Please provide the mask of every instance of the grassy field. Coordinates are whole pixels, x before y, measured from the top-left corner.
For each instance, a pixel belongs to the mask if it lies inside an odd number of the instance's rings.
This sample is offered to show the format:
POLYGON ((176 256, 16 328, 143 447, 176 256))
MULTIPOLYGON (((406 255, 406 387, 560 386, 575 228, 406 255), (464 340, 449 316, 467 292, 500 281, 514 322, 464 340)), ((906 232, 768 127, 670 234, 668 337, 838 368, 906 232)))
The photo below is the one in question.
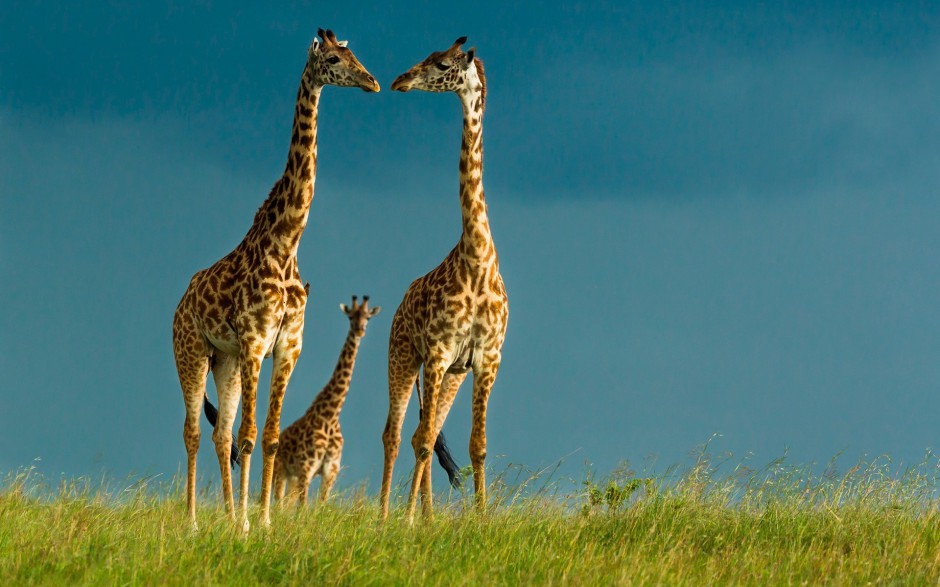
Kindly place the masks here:
POLYGON ((344 584, 352 585, 387 584, 658 584, 681 585, 742 584, 882 584, 915 585, 940 583, 940 511, 937 496, 937 464, 932 457, 912 469, 896 470, 887 460, 860 464, 838 474, 833 465, 818 475, 777 461, 757 470, 703 457, 685 470, 649 479, 625 470, 574 485, 510 470, 494 478, 491 508, 483 515, 472 511, 470 496, 452 495, 438 505, 435 519, 407 527, 398 508, 389 522, 378 526, 376 497, 349 490, 324 507, 276 511, 271 530, 254 528, 246 538, 234 530, 219 508, 217 490, 202 496, 199 532, 190 530, 178 484, 157 486, 142 480, 122 490, 96 488, 82 480, 51 487, 29 470, 10 476, 0 494, 0 584, 344 584))

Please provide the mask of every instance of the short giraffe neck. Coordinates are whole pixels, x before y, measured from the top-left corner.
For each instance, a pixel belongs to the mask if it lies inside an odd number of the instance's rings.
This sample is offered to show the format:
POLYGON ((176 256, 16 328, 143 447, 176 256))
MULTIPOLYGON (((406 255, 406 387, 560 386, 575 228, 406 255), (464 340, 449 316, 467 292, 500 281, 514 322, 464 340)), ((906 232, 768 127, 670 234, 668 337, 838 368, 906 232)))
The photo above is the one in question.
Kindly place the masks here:
POLYGON ((485 106, 482 82, 476 76, 476 67, 472 66, 471 88, 458 94, 461 100, 463 111, 463 129, 459 167, 461 212, 462 216, 462 235, 459 247, 462 257, 476 262, 489 261, 495 252, 489 225, 482 181, 483 166, 482 125, 485 106))
POLYGON ((309 69, 305 69, 298 91, 292 128, 292 136, 285 171, 257 213, 251 231, 256 234, 268 254, 277 257, 295 257, 300 239, 306 225, 314 193, 317 158, 317 122, 319 97, 322 87, 311 80, 309 69))
POLYGON ((354 329, 351 327, 330 380, 314 401, 326 407, 334 416, 340 412, 349 388, 361 337, 357 335, 354 329))

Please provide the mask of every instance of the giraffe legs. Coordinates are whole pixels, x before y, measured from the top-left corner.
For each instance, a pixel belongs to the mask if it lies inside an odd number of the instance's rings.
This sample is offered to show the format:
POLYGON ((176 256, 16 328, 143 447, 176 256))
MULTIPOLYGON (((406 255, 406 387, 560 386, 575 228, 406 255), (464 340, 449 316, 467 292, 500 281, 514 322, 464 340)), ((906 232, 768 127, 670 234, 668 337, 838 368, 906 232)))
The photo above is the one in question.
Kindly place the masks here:
MULTIPOLYGON (((437 406, 436 420, 432 437, 436 439, 441 431, 447 416, 452 406, 460 386, 466 378, 466 373, 457 374, 451 373, 445 373, 441 385, 437 406)), ((432 459, 429 459, 422 479, 421 493, 422 503, 422 514, 426 517, 430 517, 432 513, 433 494, 431 481, 432 459)))
POLYGON ((239 399, 240 376, 237 357, 226 355, 219 353, 216 358, 212 371, 219 401, 219 416, 213 433, 213 437, 220 466, 223 495, 226 511, 234 522, 235 512, 230 459, 231 447, 231 434, 239 399))
POLYGON ((194 528, 196 528, 196 474, 197 454, 201 435, 199 427, 199 409, 190 398, 186 396, 185 401, 186 407, 186 415, 184 424, 183 437, 187 455, 187 509, 194 528))
POLYGON ((285 504, 284 500, 287 486, 287 479, 282 469, 278 466, 276 461, 272 482, 273 499, 281 506, 285 504))
POLYGON ((299 508, 306 506, 308 498, 309 488, 314 474, 306 472, 298 478, 298 484, 296 490, 296 506, 299 508))
POLYGON ((173 339, 174 355, 180 381, 186 413, 183 430, 183 438, 187 454, 187 510, 194 528, 196 527, 196 463, 201 434, 199 426, 200 411, 205 391, 206 378, 209 366, 207 343, 198 331, 188 314, 183 309, 182 302, 174 317, 173 326, 173 339))
POLYGON ((420 366, 419 358, 416 350, 408 340, 395 334, 398 322, 396 314, 396 320, 393 319, 392 334, 390 338, 388 375, 389 385, 389 410, 386 425, 383 433, 384 457, 383 479, 380 500, 380 520, 385 520, 388 515, 393 468, 399 451, 401 431, 408 404, 420 366))
POLYGON ((498 371, 500 363, 498 356, 496 359, 483 364, 478 377, 478 371, 474 369, 472 405, 472 421, 470 441, 470 457, 473 468, 475 497, 476 505, 479 510, 484 510, 486 502, 485 458, 486 454, 486 415, 488 399, 498 371))
POLYGON ((300 352, 300 344, 282 349, 276 349, 274 356, 274 363, 270 388, 270 399, 262 437, 263 459, 261 498, 261 521, 264 526, 270 526, 270 498, 274 464, 279 443, 281 410, 288 383, 300 352))
POLYGON ((239 362, 242 388, 242 413, 238 436, 238 441, 242 459, 240 483, 239 506, 243 529, 246 533, 249 529, 248 512, 248 494, 250 475, 250 461, 257 434, 257 428, 255 420, 257 387, 262 353, 252 354, 247 347, 243 346, 239 362))
MULTIPOLYGON (((414 449, 416 462, 412 484, 406 509, 406 518, 410 524, 413 521, 418 491, 421 487, 422 479, 429 468, 434 441, 434 431, 436 424, 437 401, 443 377, 446 367, 442 364, 430 365, 426 363, 424 369, 424 394, 418 427, 412 438, 412 445, 414 449)), ((430 515, 432 507, 430 501, 430 492, 428 487, 428 499, 423 507, 424 514, 430 515)))
POLYGON ((302 483, 302 479, 292 474, 289 475, 285 475, 285 480, 283 481, 284 491, 280 502, 283 508, 293 505, 300 505, 299 495, 300 487, 302 483))
POLYGON ((331 490, 334 484, 340 469, 341 453, 327 454, 321 467, 321 479, 319 489, 319 503, 325 502, 328 498, 331 490))

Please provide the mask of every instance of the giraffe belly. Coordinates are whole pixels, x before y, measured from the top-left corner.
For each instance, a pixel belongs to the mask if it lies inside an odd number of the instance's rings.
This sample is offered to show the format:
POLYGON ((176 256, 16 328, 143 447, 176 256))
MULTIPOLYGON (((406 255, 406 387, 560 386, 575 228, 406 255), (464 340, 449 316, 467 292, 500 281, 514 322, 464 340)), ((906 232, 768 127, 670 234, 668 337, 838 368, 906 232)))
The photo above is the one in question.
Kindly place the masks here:
MULTIPOLYGON (((235 329, 231 325, 226 324, 213 328, 205 328, 203 332, 210 345, 223 354, 237 356, 241 353, 241 342, 235 329)), ((266 359, 272 355, 282 330, 280 324, 275 327, 271 327, 260 333, 255 333, 253 347, 263 349, 263 355, 266 359)))
POLYGON ((238 356, 240 352, 240 345, 234 331, 229 331, 228 336, 220 335, 223 333, 217 332, 206 332, 205 335, 210 344, 217 350, 225 355, 238 356))
POLYGON ((458 344, 452 363, 447 369, 447 373, 457 374, 461 374, 469 372, 473 366, 475 344, 472 338, 468 337, 458 344))

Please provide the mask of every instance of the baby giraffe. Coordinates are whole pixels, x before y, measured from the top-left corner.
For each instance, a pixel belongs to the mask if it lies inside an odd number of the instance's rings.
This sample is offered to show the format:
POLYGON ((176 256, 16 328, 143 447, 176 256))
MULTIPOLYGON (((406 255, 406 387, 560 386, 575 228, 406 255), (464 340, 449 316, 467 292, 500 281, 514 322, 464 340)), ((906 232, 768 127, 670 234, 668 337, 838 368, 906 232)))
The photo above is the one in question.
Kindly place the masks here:
POLYGON ((368 321, 380 311, 381 307, 368 308, 368 296, 364 296, 362 304, 357 304, 357 296, 352 296, 352 307, 340 304, 341 309, 350 319, 350 328, 331 379, 316 397, 304 415, 282 431, 274 466, 273 483, 275 497, 279 500, 287 494, 290 500, 297 499, 298 505, 306 503, 309 486, 314 476, 321 475, 319 502, 326 500, 338 474, 344 440, 340 429, 339 416, 349 387, 359 345, 368 321))

